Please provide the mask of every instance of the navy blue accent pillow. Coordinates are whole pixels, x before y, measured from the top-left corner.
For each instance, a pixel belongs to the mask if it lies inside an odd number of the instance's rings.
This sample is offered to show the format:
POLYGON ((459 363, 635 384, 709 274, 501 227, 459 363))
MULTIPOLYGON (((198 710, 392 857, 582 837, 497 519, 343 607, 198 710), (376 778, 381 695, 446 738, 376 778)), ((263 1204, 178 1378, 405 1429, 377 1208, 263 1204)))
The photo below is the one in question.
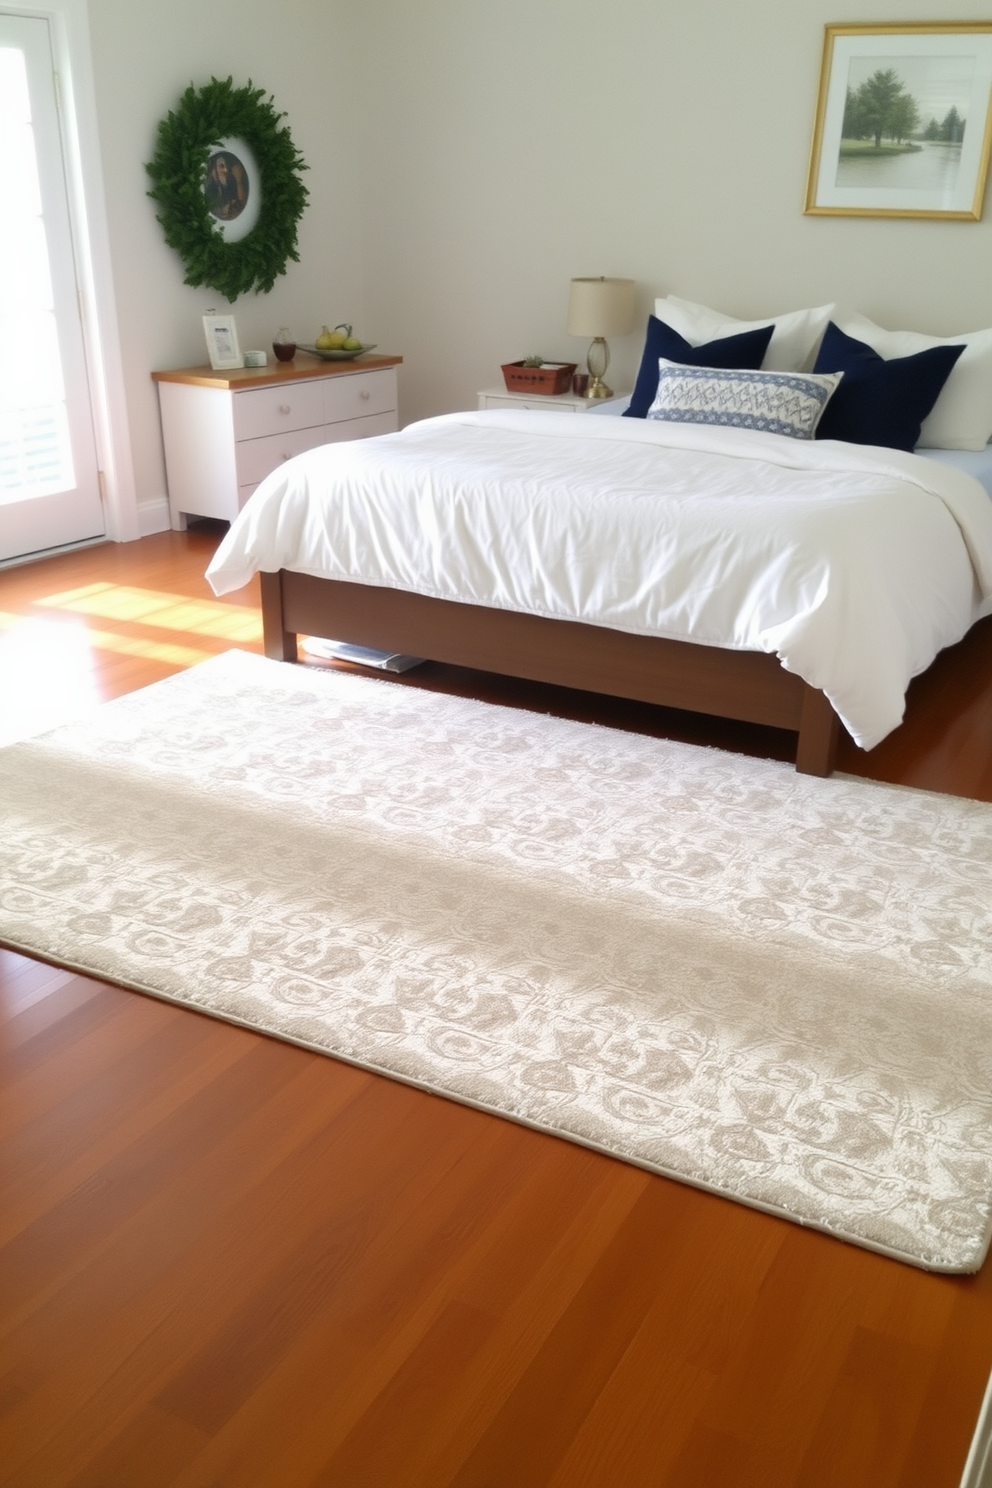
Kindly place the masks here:
POLYGON ((841 331, 833 322, 829 322, 814 368, 816 372, 843 372, 841 383, 833 394, 816 429, 815 437, 893 448, 913 452, 919 440, 922 422, 929 414, 965 345, 932 347, 912 356, 883 360, 874 349, 841 331))
POLYGON ((660 357, 685 365, 733 370, 759 370, 774 329, 774 324, 716 340, 702 346, 694 346, 672 328, 651 314, 648 321, 645 343, 641 364, 629 405, 622 416, 645 419, 657 393, 659 371, 658 362, 660 357))

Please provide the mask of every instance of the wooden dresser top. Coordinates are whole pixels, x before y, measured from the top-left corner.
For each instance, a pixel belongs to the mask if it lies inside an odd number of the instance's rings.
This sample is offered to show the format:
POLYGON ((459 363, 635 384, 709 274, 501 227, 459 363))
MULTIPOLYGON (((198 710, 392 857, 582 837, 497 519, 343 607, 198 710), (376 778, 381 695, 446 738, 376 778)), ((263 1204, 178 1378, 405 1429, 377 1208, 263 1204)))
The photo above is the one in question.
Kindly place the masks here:
POLYGON ((351 360, 327 361, 298 349, 293 361, 287 363, 270 361, 266 367, 245 367, 215 372, 209 365, 178 369, 152 371, 152 377, 155 381, 188 384, 236 391, 251 387, 269 386, 319 377, 349 375, 398 365, 404 359, 400 356, 390 356, 367 353, 351 360))

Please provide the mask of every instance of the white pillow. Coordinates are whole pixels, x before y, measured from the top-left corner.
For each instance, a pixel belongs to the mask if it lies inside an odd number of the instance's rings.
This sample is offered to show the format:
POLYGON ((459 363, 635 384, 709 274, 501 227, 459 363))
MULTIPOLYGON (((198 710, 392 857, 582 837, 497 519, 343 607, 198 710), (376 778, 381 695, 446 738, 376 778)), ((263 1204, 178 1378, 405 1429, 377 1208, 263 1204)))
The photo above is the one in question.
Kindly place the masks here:
POLYGON ((911 332, 894 332, 883 329, 859 314, 840 313, 833 318, 844 333, 868 345, 886 360, 908 356, 935 346, 964 344, 966 348, 955 364, 930 414, 923 422, 918 448, 983 450, 992 435, 992 329, 942 338, 911 332))
POLYGON ((842 373, 820 374, 763 370, 730 370, 691 367, 659 358, 658 392, 647 414, 648 420, 750 429, 801 439, 811 440, 827 402, 841 380, 842 373))
POLYGON ((836 307, 832 304, 748 322, 742 321, 675 296, 655 301, 655 315, 675 330, 694 346, 762 327, 774 322, 775 327, 762 363, 763 369, 795 371, 812 369, 821 339, 836 307))

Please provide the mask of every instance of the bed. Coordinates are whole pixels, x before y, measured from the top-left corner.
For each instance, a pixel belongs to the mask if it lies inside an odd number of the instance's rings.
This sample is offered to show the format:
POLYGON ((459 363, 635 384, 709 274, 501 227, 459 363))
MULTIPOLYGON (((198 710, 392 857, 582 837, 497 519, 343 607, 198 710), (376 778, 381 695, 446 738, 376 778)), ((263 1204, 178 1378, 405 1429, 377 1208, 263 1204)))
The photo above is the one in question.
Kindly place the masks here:
MULTIPOLYGON (((980 481, 982 452, 914 453, 837 439, 796 439, 762 428, 554 413, 496 411, 448 415, 414 424, 397 434, 309 451, 268 477, 233 524, 207 573, 217 594, 236 589, 260 572, 266 655, 295 661, 299 635, 329 636, 440 661, 794 730, 797 770, 830 774, 841 721, 861 746, 869 749, 901 721, 907 682, 992 607, 992 500, 980 481)), ((697 335, 696 363, 705 374, 714 344, 697 335)))

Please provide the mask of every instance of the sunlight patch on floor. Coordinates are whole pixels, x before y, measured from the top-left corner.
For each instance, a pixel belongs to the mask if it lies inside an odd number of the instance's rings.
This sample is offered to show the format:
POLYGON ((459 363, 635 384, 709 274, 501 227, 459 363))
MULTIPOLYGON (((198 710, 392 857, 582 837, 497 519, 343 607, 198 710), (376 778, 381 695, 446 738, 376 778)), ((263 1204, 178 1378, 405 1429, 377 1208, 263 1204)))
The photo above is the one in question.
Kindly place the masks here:
POLYGON ((35 735, 84 716, 101 702, 89 633, 85 623, 0 613, 0 746, 35 735))
POLYGON ((132 586, 98 583, 35 600, 37 607, 63 610, 107 619, 128 621, 158 628, 220 638, 233 642, 259 642, 262 637, 262 620, 256 609, 208 600, 194 600, 179 595, 132 586))
POLYGON ((106 699, 106 687, 100 685, 98 651, 148 659, 178 670, 209 659, 226 645, 197 647, 153 636, 131 635, 108 629, 96 629, 81 616, 59 615, 24 616, 0 611, 0 746, 35 735, 77 719, 106 699))
POLYGON ((173 643, 156 641, 146 638, 123 635, 116 632, 99 630, 88 627, 87 632, 91 646, 125 655, 133 655, 158 661, 179 667, 191 666, 208 659, 217 654, 217 649, 200 649, 173 643))

